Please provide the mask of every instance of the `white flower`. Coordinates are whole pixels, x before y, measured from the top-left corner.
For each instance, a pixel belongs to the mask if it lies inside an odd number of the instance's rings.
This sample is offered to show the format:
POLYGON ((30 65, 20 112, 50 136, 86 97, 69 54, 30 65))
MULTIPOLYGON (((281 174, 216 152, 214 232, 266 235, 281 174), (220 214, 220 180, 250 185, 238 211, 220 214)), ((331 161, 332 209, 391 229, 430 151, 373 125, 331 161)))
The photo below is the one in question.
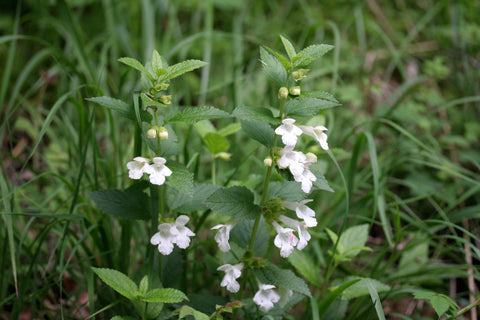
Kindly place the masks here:
POLYGON ((175 242, 179 248, 180 248, 184 249, 188 247, 190 243, 190 239, 189 237, 195 236, 195 232, 194 234, 189 228, 185 227, 185 224, 189 221, 189 217, 185 215, 181 215, 176 219, 175 223, 175 227, 177 231, 177 236, 176 234, 175 242))
POLYGON ((308 227, 303 220, 300 222, 282 215, 278 218, 289 227, 297 231, 297 232, 299 239, 298 243, 296 244, 297 250, 301 250, 306 247, 306 246, 311 238, 311 235, 307 232, 308 227))
POLYGON ((240 287, 240 284, 235 280, 241 276, 241 271, 244 265, 243 263, 241 263, 234 265, 226 264, 221 266, 216 269, 219 271, 224 271, 225 275, 223 279, 222 280, 221 285, 222 287, 226 287, 229 292, 235 293, 239 291, 240 287))
POLYGON ((295 211, 298 218, 303 219, 307 227, 314 227, 317 225, 317 221, 315 217, 315 211, 310 208, 304 204, 311 202, 312 201, 314 200, 308 199, 298 202, 290 202, 284 201, 281 203, 283 207, 295 211))
POLYGON ((190 237, 196 235, 188 228, 184 226, 189 220, 189 216, 181 215, 176 219, 175 223, 163 223, 158 226, 159 232, 155 233, 152 237, 150 241, 152 245, 158 245, 158 251, 164 255, 169 255, 173 250, 175 243, 179 248, 186 249, 190 243, 190 237))
POLYGON ((129 178, 134 179, 140 179, 143 175, 143 173, 147 171, 146 170, 150 161, 149 159, 142 157, 136 157, 132 160, 134 161, 130 161, 127 163, 127 167, 129 170, 129 178))
POLYGON ((306 193, 310 192, 313 185, 313 182, 317 180, 317 177, 312 173, 307 165, 303 165, 303 169, 301 173, 299 174, 294 174, 294 180, 298 182, 301 182, 301 186, 302 190, 306 193))
POLYGON ((274 245, 280 249, 280 255, 285 258, 289 256, 293 251, 294 247, 298 244, 298 239, 293 233, 293 229, 281 227, 278 223, 274 222, 273 221, 273 225, 277 231, 277 235, 274 240, 274 245))
POLYGON ((293 150, 294 146, 287 146, 278 152, 281 156, 279 160, 278 159, 278 164, 280 168, 289 168, 293 176, 301 174, 304 170, 304 163, 307 159, 306 155, 301 152, 293 150))
POLYGON ((322 149, 327 150, 329 149, 327 141, 328 136, 323 132, 329 130, 324 126, 318 126, 314 127, 310 126, 300 126, 300 128, 304 134, 308 135, 316 139, 320 144, 322 148, 322 149))
POLYGON ((177 231, 173 223, 163 223, 158 226, 159 232, 155 233, 152 237, 150 241, 152 245, 158 245, 158 250, 161 254, 165 255, 169 255, 173 250, 177 231))
POLYGON ((153 163, 144 170, 146 173, 150 174, 150 182, 153 184, 160 185, 164 184, 166 175, 167 176, 171 176, 172 172, 169 168, 164 165, 166 162, 165 158, 160 157, 157 157, 153 158, 153 163))
POLYGON ((297 141, 297 137, 302 134, 302 130, 297 126, 293 124, 296 120, 289 118, 287 118, 282 120, 283 124, 276 128, 275 133, 282 136, 282 142, 287 146, 295 146, 295 145, 297 141))
POLYGON ((257 304, 263 312, 267 312, 273 308, 274 304, 280 300, 280 295, 273 289, 277 288, 274 285, 264 284, 259 283, 259 289, 254 296, 253 300, 255 304, 257 304))
POLYGON ((232 224, 228 224, 224 225, 220 224, 211 228, 213 230, 218 229, 218 231, 216 235, 215 236, 215 240, 218 244, 220 249, 222 252, 226 252, 230 250, 230 246, 228 242, 229 238, 230 232, 233 226, 232 224))

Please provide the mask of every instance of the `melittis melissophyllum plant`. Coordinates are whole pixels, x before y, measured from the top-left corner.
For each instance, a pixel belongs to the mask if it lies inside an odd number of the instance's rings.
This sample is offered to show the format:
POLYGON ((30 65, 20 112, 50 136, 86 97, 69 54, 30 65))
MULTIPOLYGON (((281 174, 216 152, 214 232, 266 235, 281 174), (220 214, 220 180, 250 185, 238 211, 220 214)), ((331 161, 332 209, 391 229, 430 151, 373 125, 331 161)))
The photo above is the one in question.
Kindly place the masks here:
MULTIPOLYGON (((188 60, 169 67, 155 50, 151 60, 144 65, 131 57, 118 60, 141 72, 143 91, 134 94, 132 104, 108 97, 97 97, 88 99, 115 111, 134 121, 137 131, 134 155, 124 164, 133 185, 125 190, 100 190, 89 194, 101 211, 123 219, 152 220, 149 241, 157 249, 154 257, 147 249, 148 275, 156 274, 159 281, 158 288, 149 288, 154 281, 146 276, 141 280, 139 287, 118 270, 95 268, 95 273, 106 283, 133 302, 142 318, 157 317, 161 312, 163 318, 192 316, 196 319, 221 319, 227 313, 251 315, 255 318, 261 314, 280 316, 306 296, 312 296, 304 280, 288 269, 282 269, 272 262, 274 257, 287 258, 296 250, 300 251, 307 247, 311 237, 308 229, 317 227, 316 213, 312 208, 314 192, 332 191, 316 160, 329 150, 327 128, 318 115, 325 109, 339 105, 332 95, 323 91, 305 91, 300 83, 309 73, 309 65, 333 48, 329 45, 312 45, 297 52, 288 39, 281 37, 287 56, 266 47, 259 49, 264 72, 277 86, 278 95, 275 107, 239 106, 231 114, 212 107, 173 107, 174 98, 167 94, 171 79, 206 65, 200 60, 188 60), (207 159, 213 165, 209 181, 194 181, 193 161, 203 161, 200 157, 189 159, 184 152, 182 159, 176 125, 180 123, 192 125, 202 120, 230 117, 237 119, 246 135, 265 146, 268 153, 263 156, 265 171, 263 183, 255 188, 249 187, 237 177, 235 185, 216 185, 215 159, 229 159, 227 136, 241 129, 237 122, 218 130, 209 122, 195 127, 211 157, 207 159), (186 262, 187 254, 195 260, 192 264, 201 264, 220 285, 202 299, 213 299, 216 309, 210 311, 210 316, 193 308, 198 292, 182 292, 180 283, 162 275, 166 264, 182 256, 183 279, 196 279, 195 275, 187 276, 188 271, 202 268, 189 268, 186 262), (211 266, 212 259, 199 260, 194 254, 200 245, 212 245, 208 241, 196 240, 198 234, 207 232, 215 241, 217 266, 212 270, 211 266), (318 145, 309 152, 303 150, 308 143, 318 145), (173 308, 164 308, 162 303, 173 303, 173 308), (165 283, 173 284, 176 288, 163 288, 165 283), (218 306, 219 294, 224 302, 223 306, 218 306), (269 251, 269 243, 277 249, 269 251), (171 254, 183 250, 183 255, 171 254)), ((203 146, 190 145, 188 137, 183 148, 194 150, 203 146)), ((342 244, 342 238, 330 232, 333 241, 342 244)), ((337 259, 341 248, 337 246, 335 254, 337 259)), ((207 281, 205 290, 211 289, 211 283, 207 281)))

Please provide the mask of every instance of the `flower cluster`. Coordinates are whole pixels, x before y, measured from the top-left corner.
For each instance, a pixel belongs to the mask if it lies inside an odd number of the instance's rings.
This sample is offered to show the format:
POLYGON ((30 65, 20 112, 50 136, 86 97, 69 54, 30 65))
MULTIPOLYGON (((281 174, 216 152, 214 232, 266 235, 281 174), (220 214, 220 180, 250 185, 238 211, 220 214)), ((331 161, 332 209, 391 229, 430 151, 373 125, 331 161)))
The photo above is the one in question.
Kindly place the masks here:
POLYGON ((165 255, 169 255, 173 250, 175 243, 179 248, 184 249, 188 247, 190 243, 190 237, 195 236, 195 234, 190 229, 185 226, 188 221, 189 221, 189 217, 184 215, 180 215, 174 223, 163 223, 158 226, 159 232, 155 233, 152 237, 150 241, 152 245, 158 245, 158 250, 161 254, 165 255))
POLYGON ((153 157, 153 164, 150 164, 150 159, 142 157, 135 157, 133 160, 127 163, 127 167, 129 170, 129 178, 134 179, 141 179, 144 173, 149 174, 149 179, 152 184, 161 185, 165 184, 165 177, 170 176, 172 172, 165 164, 167 160, 162 157, 153 157))

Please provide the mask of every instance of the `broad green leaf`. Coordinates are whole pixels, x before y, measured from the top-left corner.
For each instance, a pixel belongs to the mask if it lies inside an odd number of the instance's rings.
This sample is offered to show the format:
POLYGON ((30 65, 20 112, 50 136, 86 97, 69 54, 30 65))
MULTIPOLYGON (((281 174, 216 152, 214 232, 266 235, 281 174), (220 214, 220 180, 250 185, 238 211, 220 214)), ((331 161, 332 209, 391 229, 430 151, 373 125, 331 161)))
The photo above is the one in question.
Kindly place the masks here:
POLYGON ((201 210, 206 210, 209 208, 203 203, 207 198, 217 190, 221 187, 210 184, 198 184, 194 186, 193 194, 188 195, 175 189, 168 192, 167 197, 168 204, 170 209, 177 211, 181 213, 190 213, 201 210))
POLYGON ((435 295, 431 297, 430 301, 434 309, 439 317, 440 317, 446 312, 447 312, 450 307, 450 303, 449 303, 448 299, 447 299, 441 295, 435 295))
POLYGON ((232 114, 234 116, 240 120, 245 120, 249 121, 256 120, 265 121, 275 125, 279 123, 279 120, 274 118, 273 114, 269 109, 262 107, 240 106, 235 108, 232 114))
POLYGON ((369 283, 378 293, 385 292, 391 290, 391 287, 377 280, 363 277, 352 276, 344 279, 343 283, 347 283, 356 280, 360 280, 343 291, 342 295, 342 299, 347 300, 370 294, 369 287, 369 283))
POLYGON ((154 78, 146 68, 137 60, 133 58, 127 57, 121 57, 123 58, 119 58, 118 61, 123 63, 141 72, 147 76, 151 81, 154 81, 154 78))
POLYGON ((150 204, 149 196, 141 191, 134 189, 121 190, 113 189, 106 189, 88 193, 89 197, 94 201, 100 211, 113 216, 126 219, 133 219, 146 220, 151 218, 150 207, 149 202, 150 204))
POLYGON ((305 194, 301 188, 301 184, 293 181, 276 181, 269 184, 268 195, 268 199, 278 198, 289 201, 300 201, 305 199, 305 194))
MULTIPOLYGON (((253 229, 254 224, 254 220, 245 220, 237 223, 231 231, 230 237, 231 241, 237 244, 242 248, 247 248, 249 244, 253 229)), ((262 217, 259 223, 254 245, 253 250, 260 257, 264 256, 268 248, 269 238, 270 237, 266 222, 262 217)))
MULTIPOLYGON (((136 120, 135 111, 132 105, 130 105, 120 100, 105 96, 100 97, 96 97, 88 98, 86 100, 94 102, 100 105, 117 112, 122 116, 135 121, 136 120)), ((140 116, 143 121, 147 122, 151 122, 152 116, 146 111, 140 109, 140 116)))
POLYGON ((278 59, 284 68, 285 70, 289 70, 292 68, 292 64, 291 63, 286 57, 281 54, 270 48, 265 46, 266 49, 278 59))
POLYGON ((230 145, 226 138, 219 134, 215 133, 207 133, 203 138, 203 140, 209 150, 213 155, 217 154, 221 152, 225 152, 229 149, 230 145))
POLYGON ((414 292, 413 294, 415 299, 421 300, 425 300, 429 299, 435 295, 435 293, 431 291, 420 291, 418 292, 414 292))
POLYGON ((152 68, 155 73, 157 77, 163 74, 167 70, 163 69, 163 64, 162 59, 160 55, 157 50, 154 50, 152 56, 152 60, 151 62, 152 68))
POLYGON ((139 292, 141 295, 145 295, 147 292, 149 288, 149 282, 148 275, 145 275, 141 280, 139 284, 139 292))
POLYGON ((183 109, 179 112, 175 114, 170 115, 166 118, 166 122, 183 122, 193 124, 201 120, 213 119, 220 118, 227 118, 232 116, 229 113, 213 107, 207 106, 203 106, 199 107, 188 107, 183 109))
POLYGON ((339 103, 337 99, 331 94, 329 92, 318 90, 320 91, 303 91, 302 89, 300 97, 298 98, 315 98, 322 99, 330 101, 337 103, 339 103))
POLYGON ((290 256, 288 257, 288 261, 293 265, 298 272, 300 274, 309 281, 316 286, 320 286, 322 281, 321 271, 319 268, 318 264, 315 263, 311 256, 303 251, 294 250, 290 256))
POLYGON ((136 318, 129 316, 115 316, 110 319, 111 320, 137 320, 136 318))
POLYGON ((99 268, 91 267, 93 271, 97 274, 98 277, 113 289, 130 300, 135 300, 138 289, 137 285, 128 277, 122 273, 116 270, 105 268, 99 268))
POLYGON ((287 79, 287 73, 284 66, 282 64, 278 59, 278 58, 268 52, 265 48, 261 47, 260 52, 261 61, 263 66, 263 70, 267 77, 268 78, 276 83, 281 86, 285 86, 287 79))
POLYGON ((187 296, 181 291, 176 289, 170 288, 158 288, 147 292, 142 299, 143 301, 150 302, 174 303, 179 303, 184 300, 188 300, 187 296))
POLYGON ((174 162, 167 162, 166 164, 168 168, 172 171, 172 175, 166 178, 166 184, 190 196, 193 192, 193 175, 184 165, 174 162))
MULTIPOLYGON (((363 250, 369 250, 369 248, 365 246, 368 236, 368 224, 361 224, 363 225, 354 226, 347 229, 342 233, 338 242, 336 249, 336 254, 338 254, 338 258, 342 260, 350 260, 363 250)), ((337 240, 337 235, 327 228, 326 230, 332 241, 335 244, 337 240)))
POLYGON ((205 204, 212 210, 219 214, 230 216, 235 220, 254 219, 261 213, 260 207, 254 204, 254 195, 250 190, 244 187, 235 186, 228 188, 222 188, 214 192, 210 197, 206 199, 205 204))
POLYGON ((356 279, 345 283, 339 286, 331 287, 329 289, 330 291, 327 296, 323 298, 321 303, 318 307, 319 311, 319 315, 320 317, 325 314, 331 304, 339 297, 340 297, 344 290, 345 290, 351 286, 359 281, 360 281, 360 279, 356 279))
POLYGON ((180 308, 180 309, 175 311, 175 313, 178 313, 179 317, 179 319, 182 319, 186 317, 187 316, 194 316, 192 317, 196 320, 209 320, 209 316, 201 312, 196 310, 189 306, 185 305, 180 308))
POLYGON ((295 68, 304 67, 308 66, 310 63, 319 58, 332 49, 333 49, 333 46, 324 44, 318 45, 312 45, 298 52, 296 57, 292 59, 293 65, 295 68))
POLYGON ((227 136, 237 132, 240 130, 241 130, 241 123, 237 122, 234 122, 218 130, 217 133, 223 136, 227 136))
POLYGON ((296 56, 296 52, 293 45, 292 44, 288 39, 280 35, 280 37, 284 46, 286 52, 289 57, 290 61, 296 56))
POLYGON ((164 108, 168 106, 168 105, 163 104, 155 100, 154 100, 146 95, 145 93, 141 93, 140 96, 144 106, 157 106, 162 107, 164 108))
POLYGON ((291 115, 312 117, 316 115, 319 111, 341 105, 340 104, 332 101, 322 99, 312 98, 298 98, 296 99, 291 99, 286 101, 284 109, 285 115, 291 115))
POLYGON ((317 188, 321 190, 332 192, 336 192, 329 186, 328 182, 325 177, 322 173, 320 167, 321 166, 317 163, 310 166, 310 169, 312 172, 317 178, 317 180, 313 182, 313 185, 317 188))
POLYGON ((269 263, 266 267, 258 269, 253 270, 259 281, 264 284, 272 284, 278 287, 282 287, 305 295, 311 297, 310 291, 304 280, 295 275, 291 270, 280 269, 274 264, 269 263))
POLYGON ((241 121, 242 129, 246 132, 248 136, 256 140, 267 147, 271 148, 273 145, 275 134, 274 130, 269 124, 259 120, 247 121, 241 121))
POLYGON ((203 61, 199 60, 191 59, 193 60, 187 60, 168 67, 166 73, 160 77, 160 81, 167 81, 183 74, 189 72, 207 65, 207 63, 203 61))

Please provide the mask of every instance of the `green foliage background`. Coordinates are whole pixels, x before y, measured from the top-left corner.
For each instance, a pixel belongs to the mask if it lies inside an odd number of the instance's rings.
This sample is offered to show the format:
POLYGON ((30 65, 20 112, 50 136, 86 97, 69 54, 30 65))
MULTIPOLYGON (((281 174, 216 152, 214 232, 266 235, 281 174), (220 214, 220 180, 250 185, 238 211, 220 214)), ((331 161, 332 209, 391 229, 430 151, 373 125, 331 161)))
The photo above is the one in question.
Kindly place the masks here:
MULTIPOLYGON (((342 106, 323 114, 329 129, 329 143, 347 182, 328 158, 319 163, 335 193, 323 192, 316 194, 318 231, 326 227, 335 231, 366 223, 370 226, 369 251, 363 251, 353 261, 340 265, 332 276, 327 273, 331 243, 327 235, 319 231, 311 248, 283 264, 293 266, 297 273, 309 281, 314 296, 289 312, 293 319, 315 319, 315 305, 321 305, 327 279, 375 278, 393 288, 380 293, 386 318, 429 319, 436 315, 431 307, 419 307, 408 313, 402 304, 415 304, 413 291, 422 288, 450 296, 461 308, 470 305, 468 278, 478 282, 480 190, 480 27, 478 23, 479 2, 473 1, 368 1, 266 1, 216 0, 152 1, 27 0, 2 2, 0 13, 0 61, 2 68, 0 84, 1 157, 0 194, 1 212, 0 245, 4 253, 0 258, 0 318, 7 319, 33 314, 35 318, 84 318, 104 308, 105 317, 115 312, 128 315, 129 309, 114 292, 97 282, 90 266, 114 268, 134 277, 147 250, 154 250, 148 245, 147 224, 118 221, 97 210, 86 193, 102 189, 127 188, 126 163, 133 155, 133 129, 122 117, 85 99, 105 95, 131 102, 131 93, 142 87, 137 73, 116 61, 128 55, 144 62, 156 48, 171 65, 189 58, 204 60, 210 65, 172 82, 173 106, 214 106, 230 113, 238 106, 272 106, 277 93, 260 70, 259 45, 281 48, 280 34, 287 36, 298 49, 317 43, 333 44, 336 48, 316 63, 302 85, 309 90, 323 90, 333 93, 342 106)), ((226 135, 230 144, 231 162, 219 162, 217 182, 254 186, 262 180, 264 147, 240 134, 226 135)), ((184 146, 181 159, 200 159, 193 172, 200 181, 209 178, 209 159, 203 159, 201 137, 205 132, 204 124, 185 125, 176 139, 184 146)), ((322 319, 367 319, 378 313, 368 294, 351 300, 337 299, 322 319)), ((198 293, 213 280, 199 273, 174 285, 198 293)), ((233 119, 220 119, 213 123, 218 130, 233 124, 233 119)), ((206 262, 203 270, 214 271, 213 263, 206 262)))

